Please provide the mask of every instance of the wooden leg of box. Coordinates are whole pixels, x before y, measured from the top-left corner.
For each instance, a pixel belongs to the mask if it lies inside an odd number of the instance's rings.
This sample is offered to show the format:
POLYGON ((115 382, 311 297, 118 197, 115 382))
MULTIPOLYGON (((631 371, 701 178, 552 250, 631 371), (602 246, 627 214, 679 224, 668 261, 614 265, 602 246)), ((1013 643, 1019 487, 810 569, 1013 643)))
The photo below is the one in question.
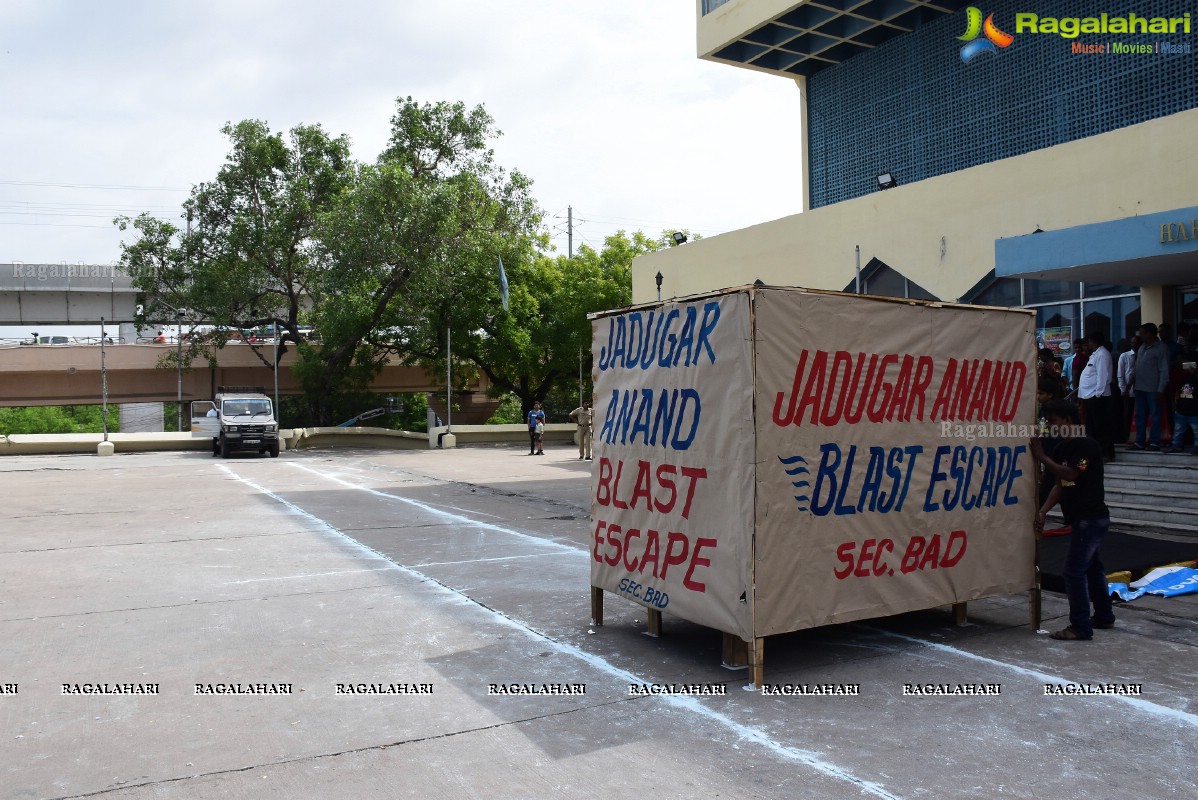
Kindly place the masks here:
POLYGON ((646 634, 655 637, 660 637, 662 634, 662 614, 659 610, 649 609, 647 612, 647 629, 646 634))
POLYGON ((603 589, 599 587, 591 587, 591 608, 592 626, 603 626, 603 589))
POLYGON ((960 626, 967 624, 967 602, 961 602, 952 604, 952 611, 954 624, 960 626))
POLYGON ((723 631, 722 638, 722 666, 731 669, 738 669, 747 666, 749 662, 749 651, 748 644, 738 636, 723 631))
POLYGON ((764 670, 764 637, 757 637, 749 645, 749 662, 755 687, 759 689, 763 686, 764 670))
POLYGON ((1030 590, 1029 595, 1029 612, 1030 618, 1029 622, 1031 630, 1036 631, 1040 629, 1042 622, 1042 596, 1040 587, 1037 585, 1030 590))

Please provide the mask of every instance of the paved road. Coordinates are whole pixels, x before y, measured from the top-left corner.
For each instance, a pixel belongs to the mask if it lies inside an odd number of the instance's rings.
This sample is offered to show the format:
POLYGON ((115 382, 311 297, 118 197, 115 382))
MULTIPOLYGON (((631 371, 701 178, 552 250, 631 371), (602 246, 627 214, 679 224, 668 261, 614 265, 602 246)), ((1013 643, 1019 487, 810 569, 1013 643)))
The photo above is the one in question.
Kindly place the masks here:
MULTIPOLYGON (((1057 643, 1026 629, 1026 598, 1008 597, 971 604, 971 624, 956 628, 946 609, 777 637, 767 642, 766 683, 859 685, 859 696, 771 697, 745 690, 746 674, 719 667, 720 635, 666 616, 666 636, 647 638, 643 610, 609 595, 605 627, 589 625, 588 468, 564 449, 539 458, 499 446, 448 451, 307 451, 220 461, 200 452, 0 459, 0 688, 0 798, 407 797, 734 798, 1198 797, 1195 602, 1139 600, 1120 611, 1119 627, 1087 643, 1057 643), (1045 683, 1143 684, 1142 697, 1045 697, 1045 683), (629 685, 652 683, 726 685, 727 696, 630 696, 629 685), (904 696, 907 684, 1001 684, 998 696, 904 696), (490 692, 505 686, 585 685, 585 694, 526 695, 490 692), (100 684, 158 694, 64 694, 100 684), (241 685, 243 694, 216 694, 221 686, 241 685)), ((1060 627, 1066 604, 1050 594, 1045 628, 1060 627)))

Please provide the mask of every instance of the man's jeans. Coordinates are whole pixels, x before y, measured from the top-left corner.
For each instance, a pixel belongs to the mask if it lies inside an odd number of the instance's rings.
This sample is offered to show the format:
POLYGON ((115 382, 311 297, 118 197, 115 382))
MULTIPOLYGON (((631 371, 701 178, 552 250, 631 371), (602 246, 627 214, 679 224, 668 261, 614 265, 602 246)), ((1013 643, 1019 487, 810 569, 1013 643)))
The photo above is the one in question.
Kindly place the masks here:
POLYGON ((1185 415, 1175 410, 1173 432, 1173 441, 1172 445, 1174 449, 1181 450, 1184 442, 1187 428, 1192 431, 1194 440, 1193 445, 1196 453, 1198 453, 1198 415, 1185 415))
POLYGON ((1110 520, 1105 518, 1075 520, 1072 524, 1071 540, 1064 566, 1063 575, 1070 611, 1069 616, 1070 626, 1080 638, 1091 638, 1093 634, 1090 607, 1092 601, 1094 608, 1094 620, 1100 624, 1113 623, 1115 618, 1104 570, 1099 554, 1101 542, 1109 530, 1110 520))
POLYGON ((1159 446, 1161 439, 1161 404, 1159 396, 1153 392, 1136 390, 1135 419, 1135 443, 1142 447, 1145 443, 1145 435, 1148 415, 1151 415, 1151 435, 1149 439, 1150 444, 1159 446))

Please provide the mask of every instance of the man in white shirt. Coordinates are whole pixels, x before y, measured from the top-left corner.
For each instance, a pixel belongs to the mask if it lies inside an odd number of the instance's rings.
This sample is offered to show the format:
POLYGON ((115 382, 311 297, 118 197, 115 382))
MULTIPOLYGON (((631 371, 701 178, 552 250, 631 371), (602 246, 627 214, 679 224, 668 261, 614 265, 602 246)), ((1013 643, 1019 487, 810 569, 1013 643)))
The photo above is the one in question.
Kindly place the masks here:
POLYGON ((1121 339, 1120 346, 1127 348, 1120 354, 1117 365, 1117 377, 1120 394, 1119 410, 1121 415, 1118 431, 1121 442, 1126 443, 1129 438, 1131 427, 1131 420, 1134 413, 1134 373, 1135 355, 1142 341, 1137 334, 1130 341, 1121 339))
POLYGON ((1113 419, 1110 389, 1113 375, 1111 354, 1106 343, 1105 335, 1100 331, 1091 331, 1087 337, 1091 352, 1079 377, 1078 396, 1084 406, 1087 435, 1097 440, 1101 447, 1104 460, 1113 461, 1115 456, 1112 433, 1113 419))

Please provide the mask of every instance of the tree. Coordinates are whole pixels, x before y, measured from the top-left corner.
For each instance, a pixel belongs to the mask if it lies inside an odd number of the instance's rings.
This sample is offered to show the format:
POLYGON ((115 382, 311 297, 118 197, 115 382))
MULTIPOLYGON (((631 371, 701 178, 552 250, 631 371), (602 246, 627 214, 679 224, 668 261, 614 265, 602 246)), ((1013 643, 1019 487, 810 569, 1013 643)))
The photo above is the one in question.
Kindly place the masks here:
MULTIPOLYGON (((101 406, 91 405, 72 406, 18 407, 0 408, 0 435, 23 434, 80 433, 98 432, 103 430, 103 416, 101 406)), ((119 415, 110 412, 107 429, 111 432, 119 431, 119 415)))
MULTIPOLYGON (((495 264, 501 252, 518 253, 534 236, 541 219, 524 176, 498 167, 486 142, 499 133, 484 108, 445 103, 419 105, 410 98, 399 102, 389 142, 376 164, 360 166, 353 186, 324 220, 320 240, 329 270, 319 285, 316 321, 329 350, 330 335, 342 348, 363 347, 376 361, 391 351, 409 356, 414 346, 438 356, 444 348, 428 342, 441 340, 430 332, 444 331, 479 285, 473 277, 484 263, 495 264)), ((324 353, 325 365, 311 391, 328 391, 328 382, 340 377, 332 366, 339 355, 336 350, 324 353)))
POLYGON ((313 422, 329 423, 341 397, 361 394, 395 345, 396 333, 450 317, 461 295, 442 291, 447 286, 466 288, 460 277, 507 246, 517 252, 522 241, 533 236, 541 220, 525 177, 498 167, 486 143, 499 133, 482 105, 470 110, 460 103, 417 104, 411 97, 398 101, 388 146, 374 165, 353 164, 345 138, 330 139, 318 126, 298 126, 287 141, 256 120, 225 127, 234 147, 214 183, 197 186, 185 209, 199 224, 188 234, 146 215, 116 220, 123 230, 132 226, 141 239, 122 248, 122 263, 139 287, 171 308, 187 308, 218 325, 243 328, 278 322, 299 350, 297 372, 313 422), (315 325, 321 336, 319 348, 304 341, 298 329, 302 321, 315 325))
MULTIPOLYGON (((319 126, 296 126, 287 138, 270 131, 265 121, 247 120, 221 129, 231 142, 231 150, 214 181, 196 186, 184 206, 188 230, 143 214, 133 220, 121 216, 115 221, 122 231, 133 228, 140 236, 133 244, 122 243, 121 265, 137 287, 147 293, 146 318, 174 320, 186 308, 189 319, 209 322, 218 327, 209 339, 190 338, 185 361, 211 353, 211 346, 222 347, 235 331, 277 324, 281 332, 279 358, 286 349, 285 343, 306 344, 300 330, 315 270, 312 235, 319 215, 345 190, 353 176, 348 140, 343 136, 331 139, 319 126)), ((273 366, 265 351, 251 344, 262 363, 273 366)))
MULTIPOLYGON (((671 241, 667 233, 654 240, 637 231, 630 236, 622 231, 606 238, 601 252, 584 245, 573 258, 530 251, 532 245, 544 242, 527 239, 522 250, 504 252, 503 261, 510 285, 510 312, 501 308, 497 260, 473 259, 462 265, 458 273, 446 277, 451 282, 439 289, 444 297, 452 298, 453 356, 474 365, 487 376, 495 392, 515 394, 525 415, 535 401, 555 397, 563 407, 565 398, 577 399, 580 358, 584 380, 584 394, 590 393, 591 331, 588 313, 625 306, 631 301, 631 262, 636 256, 663 248, 671 241)), ((426 316, 424 325, 408 332, 398 348, 411 354, 426 369, 444 374, 445 326, 451 322, 444 314, 426 316)))

